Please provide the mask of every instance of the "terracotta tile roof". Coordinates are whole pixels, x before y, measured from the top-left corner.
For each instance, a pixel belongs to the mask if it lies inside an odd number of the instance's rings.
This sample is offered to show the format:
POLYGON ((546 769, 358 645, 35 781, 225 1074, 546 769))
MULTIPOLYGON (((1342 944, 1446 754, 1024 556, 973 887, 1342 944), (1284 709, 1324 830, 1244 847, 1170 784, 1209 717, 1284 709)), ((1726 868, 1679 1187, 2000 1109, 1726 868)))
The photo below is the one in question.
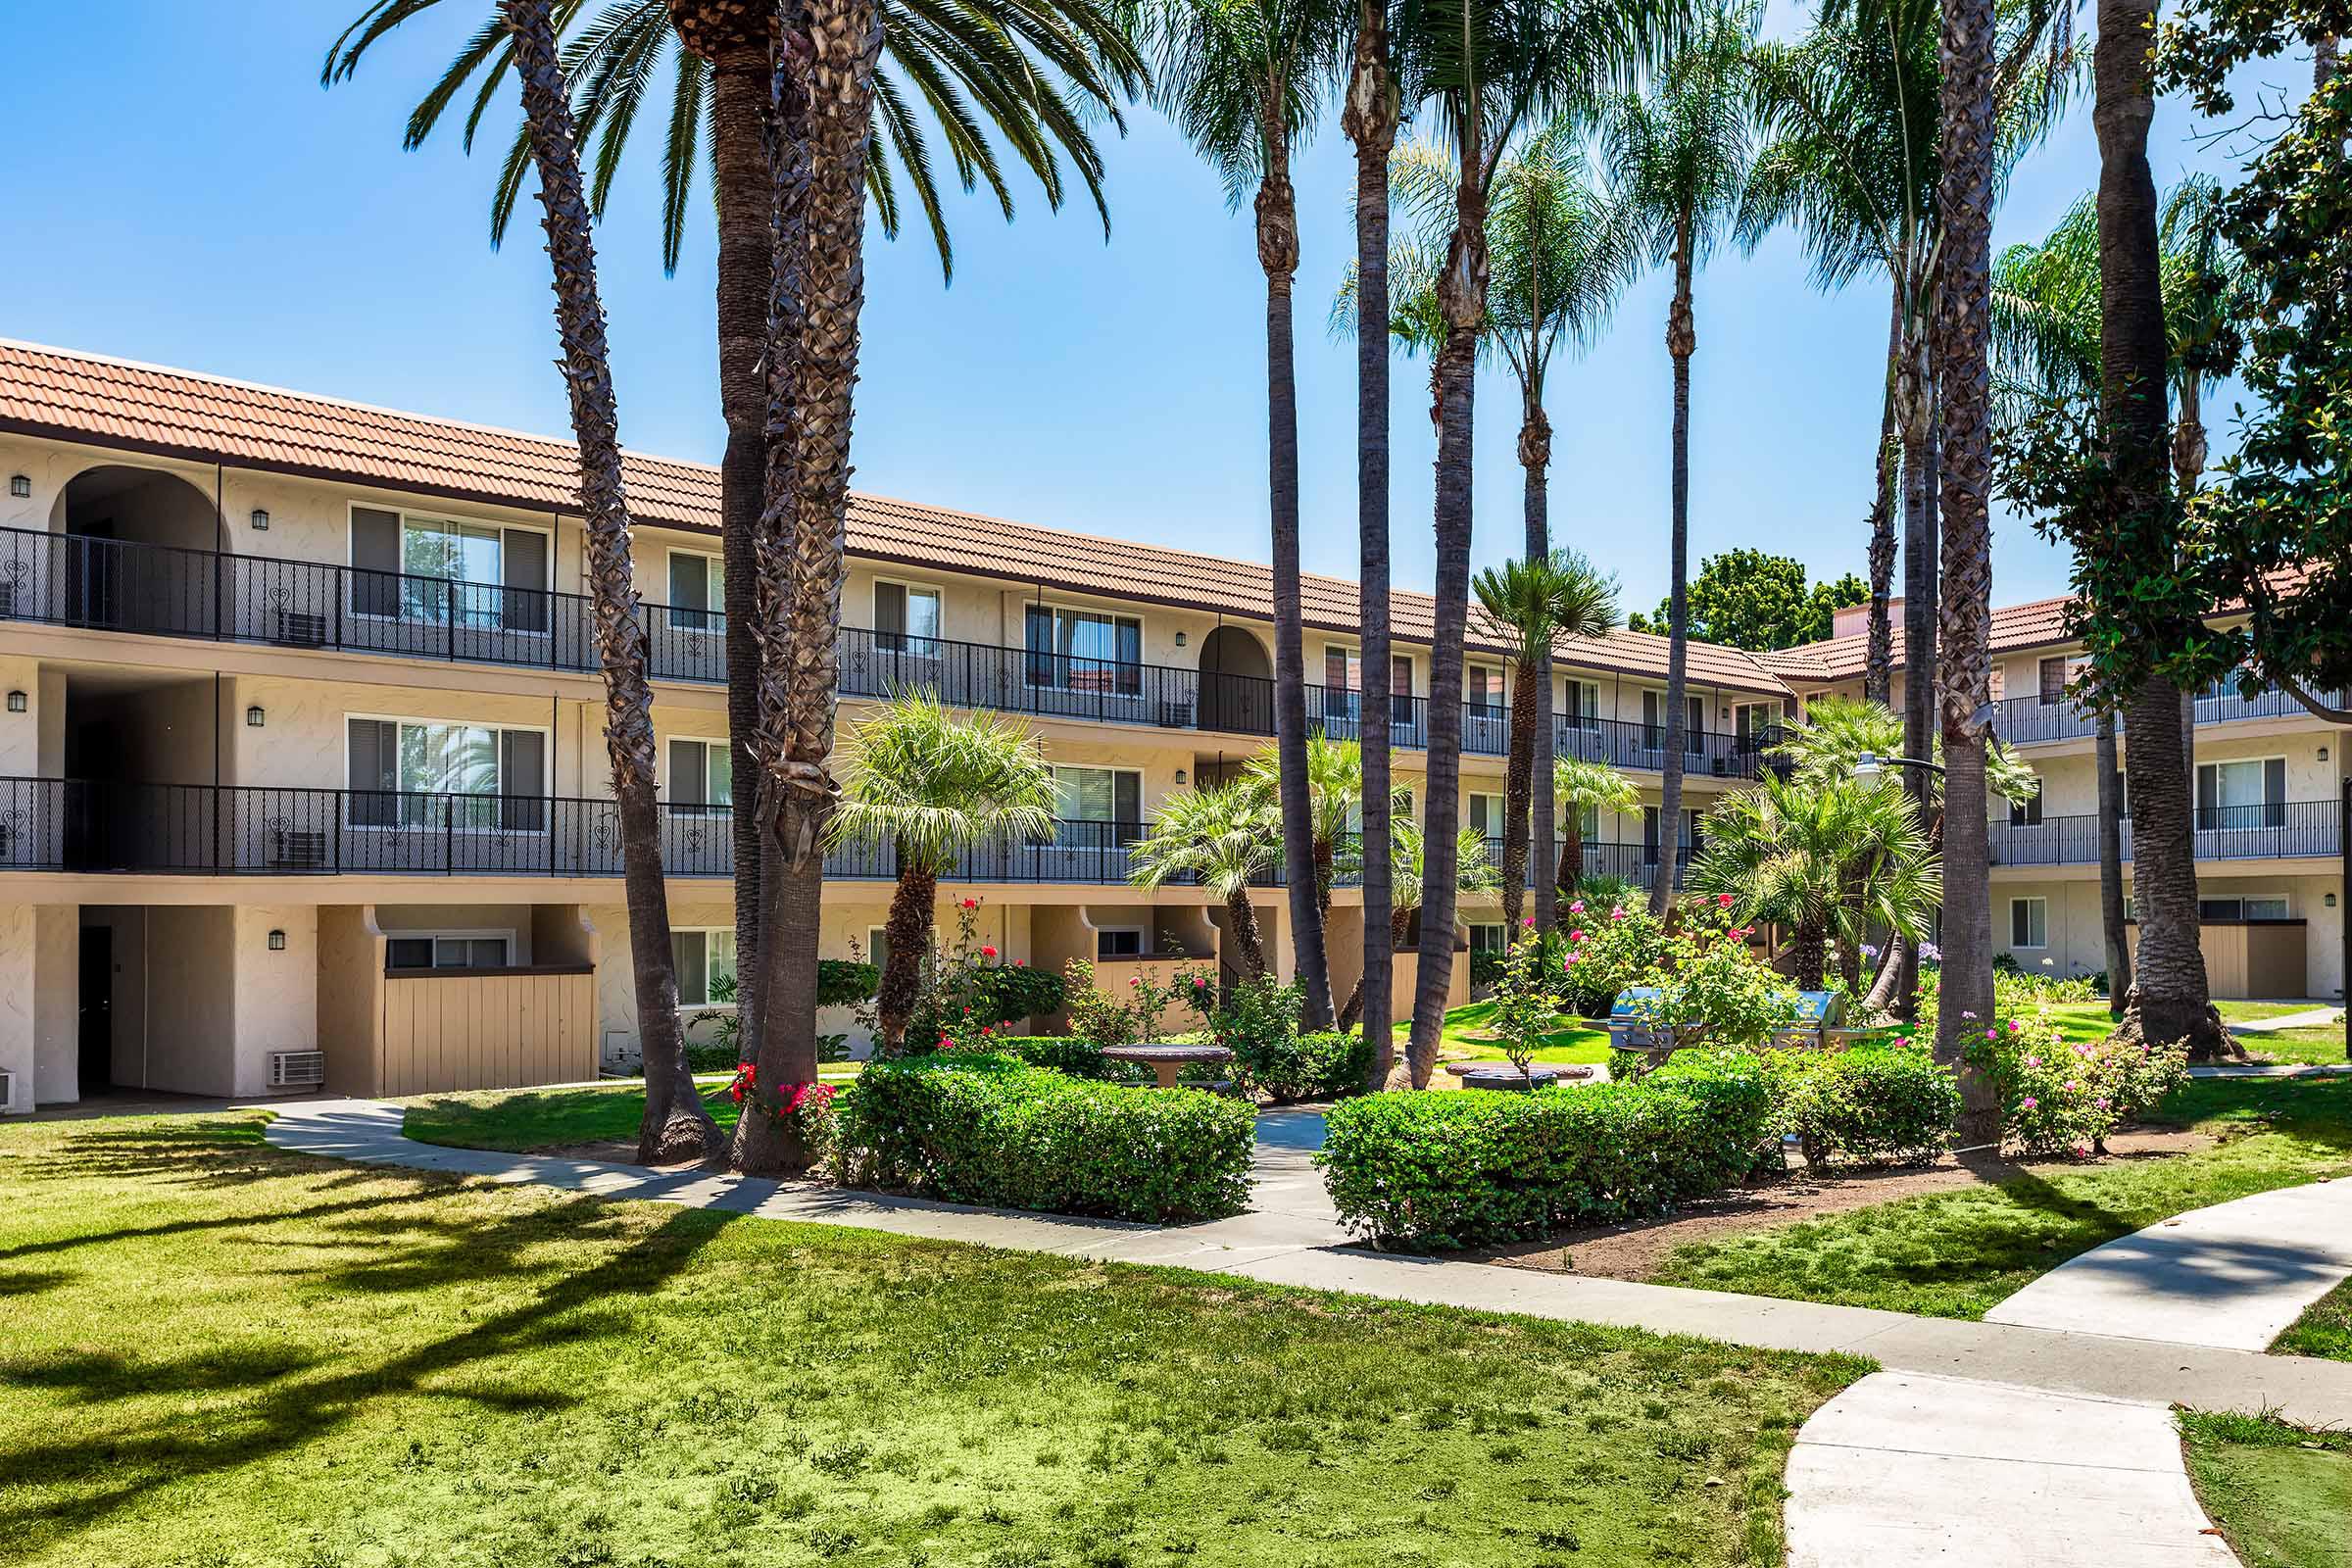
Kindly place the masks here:
MULTIPOLYGON (((502 505, 557 510, 578 505, 573 443, 104 357, 0 339, 0 430, 502 505)), ((1023 584, 1185 607, 1261 619, 1271 614, 1270 566, 1060 530, 882 497, 855 495, 848 519, 849 549, 858 557, 946 567, 1023 584)), ((718 525, 718 472, 709 466, 629 453, 624 461, 632 514, 649 525, 714 533, 718 525)), ((1573 667, 1664 679, 1667 639, 1620 630, 1600 642, 1562 643, 1557 658, 1573 667)), ((1738 649, 1693 643, 1688 668, 1694 683, 1775 694, 1788 690, 1775 667, 1738 649)), ((1349 580, 1308 575, 1303 588, 1305 620, 1318 630, 1355 630, 1358 587, 1349 580)), ((1427 643, 1434 628, 1434 597, 1399 589, 1393 598, 1394 630, 1403 640, 1427 643)), ((1490 655, 1503 645, 1473 606, 1468 642, 1490 655)))
MULTIPOLYGON (((1756 656, 1760 663, 1793 684, 1828 684, 1857 679, 1863 674, 1867 660, 1867 634, 1858 634, 1800 646, 1783 653, 1756 656)), ((2071 641, 2063 623, 2071 596, 2059 596, 1993 609, 1990 647, 1995 655, 2071 641)), ((1893 648, 1893 668, 1902 669, 1904 661, 1898 612, 1893 648)))

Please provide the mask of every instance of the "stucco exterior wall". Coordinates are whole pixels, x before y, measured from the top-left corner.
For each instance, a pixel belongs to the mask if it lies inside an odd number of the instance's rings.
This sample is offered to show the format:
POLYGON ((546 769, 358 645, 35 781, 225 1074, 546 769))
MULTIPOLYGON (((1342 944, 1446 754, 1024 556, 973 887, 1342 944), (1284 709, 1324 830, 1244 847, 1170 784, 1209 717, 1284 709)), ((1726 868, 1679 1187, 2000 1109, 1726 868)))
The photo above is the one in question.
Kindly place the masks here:
POLYGON ((36 907, 33 1021, 35 1076, 42 1098, 69 1101, 80 1098, 78 1048, 79 1014, 79 925, 77 906, 44 905, 36 907))
POLYGON ((11 1091, 0 1112, 31 1111, 41 1091, 35 1079, 35 1026, 34 1015, 36 952, 35 909, 31 905, 0 905, 0 1071, 10 1075, 11 1091))

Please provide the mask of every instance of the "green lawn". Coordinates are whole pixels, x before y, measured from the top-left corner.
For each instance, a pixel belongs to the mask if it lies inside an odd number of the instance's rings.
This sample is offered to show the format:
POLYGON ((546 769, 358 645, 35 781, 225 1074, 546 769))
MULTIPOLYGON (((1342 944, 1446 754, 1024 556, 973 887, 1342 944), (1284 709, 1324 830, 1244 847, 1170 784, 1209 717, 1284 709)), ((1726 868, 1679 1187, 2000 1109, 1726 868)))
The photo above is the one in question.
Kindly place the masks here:
POLYGON ((2310 1010, 2316 1006, 2332 1005, 2327 1003, 2303 1002, 2280 1003, 2229 1000, 2216 1001, 2215 1005, 2226 1021, 2238 1022, 2283 1016, 2310 1010))
POLYGON ((2298 1063, 2320 1065, 2343 1065, 2346 1061, 2346 1033, 2342 1024, 2289 1029, 2255 1035, 2242 1035, 2236 1037, 2251 1058, 2278 1063, 2298 1063))
MULTIPOLYGON (((1442 1050, 1446 1055, 1500 1059, 1505 1055, 1500 1043, 1491 1038, 1495 1004, 1484 1000, 1447 1011, 1442 1038, 1442 1050)), ((1537 1061, 1566 1063, 1600 1063, 1608 1060, 1609 1051, 1606 1030, 1573 1024, 1546 1035, 1547 1045, 1536 1054, 1537 1061)), ((1409 1018, 1395 1025, 1400 1037, 1410 1032, 1409 1018)))
POLYGON ((2347 1279, 2314 1304, 2273 1344, 2274 1351, 2352 1361, 2352 1278, 2347 1279))
POLYGON ((1275 1289, 1214 1276, 1116 1267, 342 1163, 269 1149, 262 1113, 15 1123, 0 1130, 0 1531, 13 1568, 744 1568, 819 1563, 992 1568, 1200 1562, 1250 1567, 1778 1562, 1782 1465, 1794 1428, 1869 1363, 1275 1289))
POLYGON ((2169 1157, 2108 1160, 2094 1165, 2038 1164, 1990 1186, 1925 1195, 1813 1220, 1689 1245, 1670 1254, 1654 1278, 1664 1283, 1972 1319, 2068 1257, 2181 1211, 2352 1170, 2352 1079, 2300 1081, 2204 1080, 2193 1082, 2164 1107, 2168 1118, 2215 1135, 2221 1142, 2203 1151, 2169 1157))
POLYGON ((2180 1417, 2190 1473, 2200 1500, 2246 1568, 2352 1568, 2352 1433, 2310 1431, 2255 1417, 2183 1411, 2180 1417))
MULTIPOLYGON (((619 1082, 609 1086, 541 1090, 485 1091, 419 1098, 408 1102, 403 1123, 406 1136, 423 1143, 521 1152, 601 1141, 635 1142, 646 1102, 641 1083, 619 1082)), ((722 1128, 731 1128, 740 1114, 722 1083, 703 1085, 703 1101, 722 1128)))
MULTIPOLYGON (((2338 1024, 2234 1037, 2253 1059, 2281 1063, 2338 1064, 2346 1061, 2344 1027, 2338 1024)), ((2050 1011, 2069 1041, 2104 1039, 2112 1024, 2104 1002, 2052 1004, 2050 1011)), ((2216 1004, 2227 1021, 2235 1022, 2308 1010, 2311 1004, 2220 1001, 2216 1004)))

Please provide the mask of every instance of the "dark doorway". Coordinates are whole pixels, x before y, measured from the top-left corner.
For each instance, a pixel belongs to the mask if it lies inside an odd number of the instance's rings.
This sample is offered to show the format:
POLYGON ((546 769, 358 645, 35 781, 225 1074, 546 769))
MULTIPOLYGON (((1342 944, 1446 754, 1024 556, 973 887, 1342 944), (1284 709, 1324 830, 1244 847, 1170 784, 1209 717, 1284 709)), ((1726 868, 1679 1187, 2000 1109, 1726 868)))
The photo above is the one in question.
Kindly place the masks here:
POLYGON ((113 1036, 113 929, 104 925, 80 928, 78 1056, 79 1094, 83 1099, 112 1087, 113 1036))

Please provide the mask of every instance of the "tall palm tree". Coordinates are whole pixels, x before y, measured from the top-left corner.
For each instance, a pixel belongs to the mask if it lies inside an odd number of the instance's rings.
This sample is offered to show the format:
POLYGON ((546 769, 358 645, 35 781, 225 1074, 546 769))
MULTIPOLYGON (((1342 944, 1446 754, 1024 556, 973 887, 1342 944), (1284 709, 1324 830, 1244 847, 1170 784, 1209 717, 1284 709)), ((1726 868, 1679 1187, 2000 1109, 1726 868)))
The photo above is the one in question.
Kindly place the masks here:
MULTIPOLYGON (((1888 278, 1893 296, 1887 381, 1902 479, 1905 756, 1920 757, 1934 744, 1938 581, 1936 408, 1929 343, 1949 216, 1943 202, 1939 146, 1941 16, 1929 0, 1839 0, 1824 4, 1812 28, 1796 40, 1759 45, 1753 56, 1754 100, 1763 135, 1740 220, 1740 237, 1751 245, 1782 221, 1795 224, 1812 253, 1815 284, 1834 289, 1872 270, 1888 278)), ((1990 112, 1995 194, 2014 164, 2058 122, 2081 67, 2067 26, 2075 0, 1994 0, 1990 112)), ((1884 624, 1894 547, 1880 531, 1892 514, 1874 509, 1871 648, 1891 656, 1891 634, 1884 624)), ((1908 1017, 1916 1002, 1916 959, 1904 944, 1896 1008, 1908 1017)), ((1891 673, 1882 667, 1867 674, 1864 689, 1874 696, 1891 690, 1891 673)), ((1908 781, 1924 809, 1929 788, 1923 769, 1908 781)), ((1884 427, 1880 484, 1886 485, 1884 427)))
MULTIPOLYGON (((1423 906, 1428 865, 1421 829, 1407 813, 1397 818, 1392 849, 1392 879, 1396 903, 1390 918, 1393 943, 1404 942, 1414 914, 1423 906)), ((1454 875, 1456 894, 1480 893, 1497 887, 1499 879, 1487 852, 1487 839, 1480 829, 1464 826, 1457 835, 1454 875)), ((1359 975, 1355 987, 1339 1014, 1338 1027, 1344 1030, 1354 1027, 1360 1018, 1370 1025, 1368 976, 1359 975)))
POLYGON ((1446 203, 1451 214, 1436 294, 1446 331, 1434 361, 1438 437, 1434 514, 1436 567, 1424 834, 1431 891, 1422 929, 1409 1054, 1413 1084, 1425 1088, 1436 1068, 1453 956, 1454 866, 1458 826, 1463 670, 1472 517, 1475 365, 1488 312, 1491 259, 1486 223, 1493 185, 1502 158, 1522 125, 1558 109, 1595 103, 1626 80, 1673 32, 1684 9, 1681 0, 1599 0, 1568 8, 1531 0, 1431 0, 1419 8, 1422 77, 1455 156, 1456 177, 1446 203))
MULTIPOLYGON (((1547 484, 1551 432, 1544 405, 1547 373, 1562 341, 1580 350, 1595 336, 1639 264, 1631 227, 1586 175, 1579 126, 1563 114, 1509 156, 1495 176, 1488 222, 1492 272, 1485 348, 1503 357, 1518 383, 1523 411, 1517 451, 1524 469, 1523 501, 1527 562, 1550 556, 1547 484)), ((1445 199, 1456 178, 1450 158, 1440 148, 1417 142, 1396 155, 1392 178, 1411 209, 1440 218, 1436 226, 1394 247, 1388 263, 1392 331, 1406 351, 1436 354, 1444 339, 1444 320, 1436 290, 1446 238, 1445 199)), ((1556 807, 1548 784, 1553 744, 1550 642, 1533 644, 1534 661, 1519 667, 1527 700, 1514 699, 1511 743, 1513 777, 1532 781, 1533 840, 1546 843, 1556 832, 1556 807)), ((1359 312, 1359 278, 1351 269, 1334 307, 1335 327, 1352 326, 1359 312)), ((1535 915, 1540 931, 1553 928, 1557 890, 1538 880, 1535 915)), ((1505 872, 1506 903, 1515 925, 1525 865, 1519 878, 1505 872)), ((1514 824, 1529 814, 1527 805, 1512 806, 1514 824)))
POLYGON ((554 270, 558 324, 581 467, 581 495, 600 655, 607 687, 607 729, 622 852, 635 1001, 648 1092, 636 1155, 643 1164, 711 1158, 722 1147, 720 1135, 694 1089, 681 1032, 655 787, 656 749, 647 641, 632 578, 629 520, 588 205, 584 197, 572 122, 557 54, 548 0, 502 0, 502 14, 511 32, 554 270))
MULTIPOLYGON (((716 290, 718 391, 728 435, 721 466, 720 518, 729 728, 735 777, 757 776, 751 739, 759 723, 755 533, 761 509, 767 401, 760 366, 768 344, 771 183, 767 149, 777 10, 743 0, 612 0, 591 13, 581 0, 556 0, 554 25, 571 33, 561 58, 581 141, 593 141, 592 212, 602 216, 647 103, 665 104, 660 241, 665 270, 678 262, 700 166, 707 160, 717 224, 716 290)), ((1093 124, 1102 118, 1123 130, 1119 104, 1139 89, 1143 65, 1114 8, 1098 0, 1001 0, 946 11, 888 0, 883 9, 888 66, 876 83, 882 137, 865 175, 886 236, 899 232, 904 186, 921 209, 946 274, 953 262, 926 117, 966 191, 984 181, 1007 220, 1013 211, 1004 154, 1028 169, 1056 210, 1068 192, 1064 164, 1085 186, 1107 229, 1093 124)), ((496 16, 471 35, 408 117, 403 148, 419 147, 470 89, 462 141, 468 152, 515 51, 496 16)), ((736 924, 744 1017, 757 1017, 761 857, 754 812, 734 814, 736 924)), ((438 0, 370 0, 325 51, 322 83, 349 78, 373 44, 438 0)), ((525 127, 518 127, 493 187, 492 244, 503 238, 525 167, 525 127)))
POLYGON ((1153 890, 1172 880, 1196 881, 1224 905, 1245 979, 1258 979, 1268 972, 1260 928, 1248 893, 1281 858, 1282 824, 1279 811, 1259 786, 1241 781, 1171 794, 1155 811, 1145 838, 1131 852, 1131 879, 1139 888, 1153 890))
POLYGON ((1257 253, 1265 276, 1270 495, 1275 638, 1274 704, 1287 880, 1296 971, 1304 994, 1306 1027, 1327 1028, 1332 1016, 1328 960, 1311 858, 1312 809, 1305 773, 1306 724, 1298 507, 1299 466, 1292 288, 1299 255, 1296 201, 1290 171, 1295 142, 1309 128, 1338 30, 1330 0, 1165 0, 1151 12, 1160 64, 1156 95, 1190 140, 1221 172, 1233 206, 1253 186, 1257 253))
POLYGON ((1040 744, 1022 723, 983 711, 953 715, 929 690, 902 695, 857 727, 846 750, 848 781, 831 826, 831 840, 891 847, 897 870, 877 997, 877 1020, 885 1049, 899 1052, 917 1003, 923 956, 932 950, 938 877, 973 847, 1002 839, 1043 841, 1055 832, 1055 778, 1040 744))
POLYGON ((1673 367, 1669 640, 1661 821, 1666 823, 1659 874, 1651 892, 1651 910, 1662 913, 1671 902, 1680 848, 1687 718, 1690 366, 1696 344, 1692 292, 1694 275, 1732 227, 1742 198, 1752 142, 1747 81, 1748 52, 1760 20, 1760 6, 1744 2, 1709 14, 1664 64, 1647 93, 1623 95, 1610 106, 1604 122, 1607 155, 1620 194, 1655 262, 1672 268, 1674 284, 1665 338, 1673 367))
MULTIPOLYGON (((1995 414, 2003 423, 2017 424, 2040 402, 2081 397, 2096 402, 2101 383, 2099 218, 2096 195, 2087 195, 2072 207, 2042 242, 2010 246, 1994 265, 1992 302, 1995 414)), ((2160 281, 2168 344, 2167 379, 2178 416, 2172 445, 2175 486, 2185 499, 2201 482, 2206 445, 2201 401, 2214 382, 2214 348, 2225 326, 2222 307, 2239 268, 2219 237, 2219 186, 2204 176, 2190 176, 2164 198, 2158 223, 2160 281)), ((2112 1013, 2122 1018, 2132 979, 2117 821, 2123 810, 2114 714, 2102 708, 2096 720, 2102 922, 2112 1013)), ((2157 841, 2139 853, 2164 856, 2171 846, 2157 841)))
POLYGON ((1577 758, 1559 758, 1554 764, 1555 793, 1560 806, 1562 842, 1554 884, 1560 889, 1574 889, 1584 878, 1583 815, 1587 809, 1622 813, 1637 809, 1641 804, 1639 788, 1629 776, 1608 764, 1577 758))
POLYGON ((1370 692, 1379 694, 1373 722, 1363 727, 1363 931, 1364 1023, 1375 1046, 1367 1087, 1384 1086, 1394 1063, 1394 1034, 1391 1026, 1393 958, 1391 863, 1392 731, 1382 711, 1393 700, 1389 564, 1389 353, 1387 266, 1390 205, 1388 168, 1406 92, 1400 81, 1399 40, 1411 34, 1390 26, 1389 0, 1359 0, 1341 121, 1355 149, 1355 275, 1372 293, 1356 321, 1359 616, 1362 661, 1370 692))
POLYGON ((1793 976, 1802 990, 1820 990, 1825 979, 1828 942, 1835 935, 1842 952, 1856 952, 1872 930, 1889 929, 1917 941, 1941 893, 1936 858, 1908 795, 1850 778, 1830 781, 1767 777, 1756 786, 1726 796, 1708 814, 1704 847, 1690 865, 1689 883, 1697 892, 1732 895, 1739 918, 1788 927, 1793 976))
MULTIPOLYGON (((1309 840, 1314 895, 1318 915, 1328 915, 1339 866, 1356 827, 1364 801, 1363 750, 1355 740, 1336 740, 1318 733, 1307 738, 1304 766, 1309 806, 1309 840)), ((1280 808, 1280 752, 1271 748, 1250 760, 1244 769, 1243 779, 1257 788, 1280 808)))
MULTIPOLYGON (((1529 808, 1533 772, 1539 761, 1545 763, 1545 785, 1551 785, 1549 746, 1538 747, 1536 738, 1549 730, 1543 701, 1554 639, 1602 637, 1618 620, 1617 582, 1578 552, 1563 550, 1483 571, 1473 580, 1473 591, 1491 631, 1513 661, 1513 702, 1508 748, 1501 899, 1506 924, 1516 932, 1530 873, 1529 808)), ((1547 819, 1537 823, 1544 860, 1550 859, 1547 819)), ((1547 804, 1554 792, 1548 787, 1543 793, 1547 804)))

